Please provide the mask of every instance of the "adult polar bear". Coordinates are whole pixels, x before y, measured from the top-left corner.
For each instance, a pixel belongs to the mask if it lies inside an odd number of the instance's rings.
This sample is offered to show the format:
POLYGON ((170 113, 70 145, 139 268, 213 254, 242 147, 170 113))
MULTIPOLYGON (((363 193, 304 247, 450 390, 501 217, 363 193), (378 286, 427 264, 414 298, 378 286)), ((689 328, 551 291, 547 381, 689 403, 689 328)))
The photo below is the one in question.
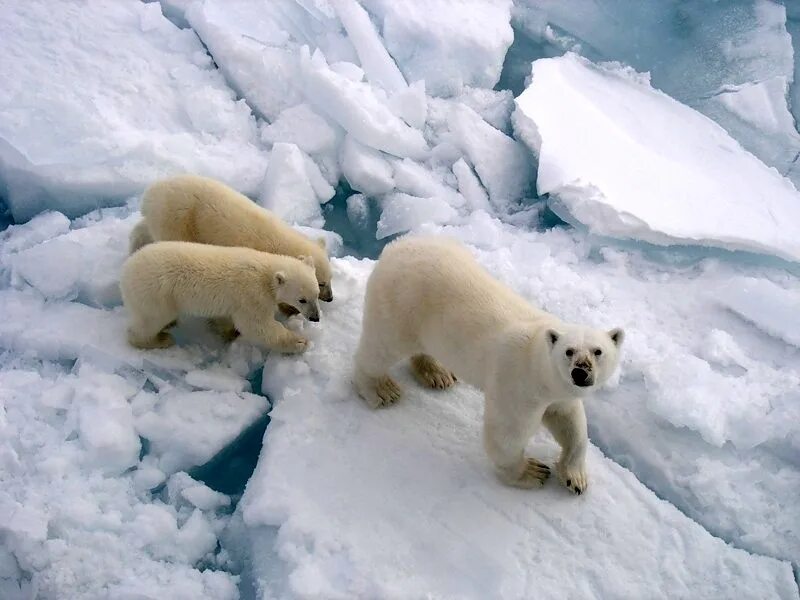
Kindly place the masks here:
POLYGON ((269 211, 257 205, 239 192, 216 180, 194 175, 180 175, 155 182, 144 193, 141 209, 143 219, 133 229, 130 236, 130 253, 153 241, 184 241, 223 246, 240 246, 274 254, 296 257, 307 255, 312 257, 320 290, 320 299, 328 302, 333 299, 330 262, 322 239, 314 241, 301 234, 269 211))
POLYGON ((531 436, 543 422, 563 449, 555 470, 562 484, 580 495, 588 487, 585 459, 588 442, 586 419, 581 398, 605 382, 618 366, 618 351, 624 336, 622 329, 604 331, 561 322, 553 316, 534 307, 503 284, 492 278, 475 260, 466 248, 446 238, 409 237, 386 246, 367 284, 362 332, 355 358, 354 382, 360 395, 374 408, 393 404, 400 396, 400 388, 388 373, 391 366, 410 356, 412 371, 424 386, 443 389, 455 383, 454 374, 485 393, 484 446, 501 480, 510 485, 525 488, 541 485, 551 472, 547 466, 533 458, 525 457, 524 450, 531 436))

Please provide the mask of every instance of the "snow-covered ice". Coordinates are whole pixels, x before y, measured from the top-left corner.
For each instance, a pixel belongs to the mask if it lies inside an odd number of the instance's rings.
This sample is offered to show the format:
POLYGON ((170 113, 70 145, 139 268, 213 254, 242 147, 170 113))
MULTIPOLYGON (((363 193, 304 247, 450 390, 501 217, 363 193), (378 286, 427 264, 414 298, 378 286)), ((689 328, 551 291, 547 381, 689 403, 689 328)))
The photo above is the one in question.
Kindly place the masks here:
MULTIPOLYGON (((797 598, 800 566, 800 374, 798 194, 786 178, 800 182, 798 116, 800 8, 771 0, 735 0, 721 3, 511 0, 186 0, 51 3, 34 0, 0 7, 0 75, 0 216, 0 255, 0 598, 128 599, 578 597, 797 598), (588 402, 591 486, 586 495, 573 498, 552 481, 539 491, 510 490, 495 480, 480 443, 481 396, 463 385, 439 394, 420 390, 398 366, 409 394, 390 411, 369 412, 351 390, 349 370, 371 260, 335 259, 337 298, 323 308, 321 327, 306 327, 313 346, 305 357, 275 357, 240 341, 224 346, 200 320, 180 321, 174 349, 144 352, 128 347, 117 279, 131 228, 139 219, 136 194, 154 179, 179 170, 216 176, 327 244, 331 255, 375 256, 385 242, 408 231, 444 234, 463 240, 492 273, 538 304, 568 320, 627 329, 620 376, 588 402), (276 401, 257 468, 244 494, 226 478, 244 480, 252 468, 271 405, 264 392, 276 401)), ((557 448, 545 433, 531 441, 533 449, 552 462, 557 448)))
POLYGON ((266 155, 258 143, 256 123, 245 101, 235 98, 193 32, 178 29, 161 14, 159 5, 136 2, 94 2, 90 11, 80 3, 34 0, 22 3, 7 3, 0 8, 0 52, 5 58, 0 65, 0 76, 5 83, 0 91, 0 183, 14 219, 21 222, 48 208, 75 217, 102 205, 120 204, 160 176, 183 171, 193 171, 221 179, 247 192, 256 192, 266 166, 266 155))
MULTIPOLYGON (((642 486, 632 474, 592 448, 588 460, 593 482, 587 495, 575 498, 551 480, 542 491, 522 491, 503 487, 494 477, 480 444, 481 396, 462 384, 450 391, 437 393, 417 388, 404 366, 396 369, 407 390, 402 402, 388 410, 370 411, 351 388, 349 366, 358 339, 364 284, 373 263, 343 259, 335 261, 339 300, 326 315, 326 324, 308 354, 298 359, 269 357, 264 389, 276 402, 261 459, 238 510, 246 532, 240 550, 251 553, 258 597, 407 597, 482 598, 499 595, 507 598, 620 597, 793 597, 797 594, 789 565, 734 549, 709 534, 675 508, 642 486), (270 535, 266 548, 257 538, 270 535)), ((553 459, 558 453, 552 441, 540 436, 533 444, 540 455, 553 459)))
POLYGON ((791 183, 747 152, 715 122, 649 86, 646 77, 622 66, 598 66, 572 53, 559 58, 541 59, 533 63, 531 85, 518 97, 515 119, 538 158, 538 193, 549 194, 560 217, 586 226, 592 233, 613 237, 638 239, 657 244, 696 244, 771 254, 789 260, 800 260, 800 195, 791 183))

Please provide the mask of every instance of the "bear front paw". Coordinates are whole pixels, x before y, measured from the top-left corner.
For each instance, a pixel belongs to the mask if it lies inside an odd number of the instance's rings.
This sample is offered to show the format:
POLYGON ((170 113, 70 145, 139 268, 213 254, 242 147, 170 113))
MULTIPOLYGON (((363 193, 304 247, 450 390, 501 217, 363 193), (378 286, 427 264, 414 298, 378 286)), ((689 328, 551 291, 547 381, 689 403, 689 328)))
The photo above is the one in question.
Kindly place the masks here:
POLYGON ((309 340, 304 337, 298 336, 298 337, 282 345, 280 349, 283 353, 290 354, 300 354, 305 352, 308 348, 309 344, 309 340))
POLYGON ((557 465, 556 470, 559 481, 572 492, 577 495, 582 494, 588 488, 588 477, 584 465, 578 466, 566 467, 562 465, 557 465))
POLYGON ((507 484, 511 486, 526 489, 541 487, 550 475, 550 468, 545 464, 533 458, 526 458, 520 474, 520 469, 515 469, 513 473, 505 471, 500 471, 500 478, 507 484))

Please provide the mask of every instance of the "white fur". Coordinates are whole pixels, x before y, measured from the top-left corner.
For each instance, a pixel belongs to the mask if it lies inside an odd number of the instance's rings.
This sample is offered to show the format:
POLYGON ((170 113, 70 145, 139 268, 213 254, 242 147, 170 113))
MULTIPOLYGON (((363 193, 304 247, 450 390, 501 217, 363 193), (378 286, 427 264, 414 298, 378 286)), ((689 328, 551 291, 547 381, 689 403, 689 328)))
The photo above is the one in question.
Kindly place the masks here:
POLYGON ((579 494, 587 487, 585 457, 588 441, 582 397, 606 381, 618 366, 618 350, 624 336, 621 330, 604 331, 564 323, 534 306, 490 276, 461 244, 443 238, 409 237, 386 246, 367 284, 362 334, 355 359, 354 382, 361 396, 374 408, 394 403, 400 396, 400 388, 388 373, 391 366, 411 356, 411 369, 423 384, 440 389, 451 386, 456 377, 482 390, 485 394, 484 445, 501 479, 512 486, 529 487, 540 485, 549 474, 549 467, 523 454, 528 441, 543 422, 563 448, 556 468, 560 481, 579 494), (579 387, 573 378, 573 369, 588 371, 587 387, 579 387))
POLYGON ((297 257, 305 255, 313 257, 322 300, 332 301, 331 268, 323 239, 312 241, 291 227, 271 212, 257 205, 245 196, 217 180, 193 175, 181 175, 156 182, 147 189, 142 200, 141 211, 144 219, 133 229, 130 238, 130 253, 134 252, 149 242, 170 240, 194 242, 224 246, 241 246, 275 254, 297 257))
POLYGON ((307 346, 307 340, 276 321, 275 314, 283 305, 291 306, 306 317, 315 320, 319 318, 318 287, 313 268, 313 259, 304 256, 302 261, 291 257, 270 254, 246 248, 214 246, 187 242, 155 242, 147 245, 130 256, 123 266, 120 284, 124 303, 129 313, 129 343, 138 348, 161 348, 171 346, 174 341, 165 330, 174 325, 179 315, 190 315, 216 319, 215 325, 224 329, 226 320, 249 341, 288 353, 303 352, 307 346))

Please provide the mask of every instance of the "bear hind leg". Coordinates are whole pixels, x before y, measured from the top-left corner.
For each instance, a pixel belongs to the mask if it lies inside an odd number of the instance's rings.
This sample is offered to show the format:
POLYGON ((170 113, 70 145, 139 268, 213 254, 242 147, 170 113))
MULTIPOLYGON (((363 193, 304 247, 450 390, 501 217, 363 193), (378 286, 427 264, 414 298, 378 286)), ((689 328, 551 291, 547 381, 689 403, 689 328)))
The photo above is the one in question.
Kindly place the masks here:
POLYGON ((231 342, 238 338, 240 334, 231 318, 210 318, 206 320, 209 328, 225 342, 231 342))
POLYGON ((446 389, 450 387, 457 381, 456 376, 432 356, 425 354, 417 354, 411 357, 410 363, 412 372, 419 383, 424 386, 434 389, 446 389))

